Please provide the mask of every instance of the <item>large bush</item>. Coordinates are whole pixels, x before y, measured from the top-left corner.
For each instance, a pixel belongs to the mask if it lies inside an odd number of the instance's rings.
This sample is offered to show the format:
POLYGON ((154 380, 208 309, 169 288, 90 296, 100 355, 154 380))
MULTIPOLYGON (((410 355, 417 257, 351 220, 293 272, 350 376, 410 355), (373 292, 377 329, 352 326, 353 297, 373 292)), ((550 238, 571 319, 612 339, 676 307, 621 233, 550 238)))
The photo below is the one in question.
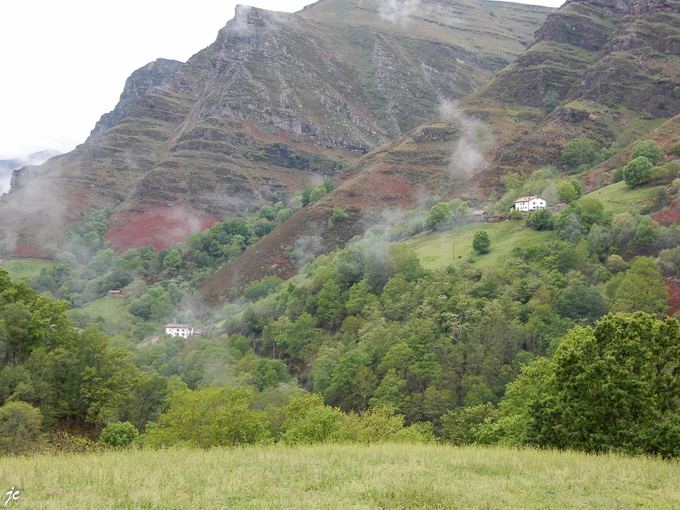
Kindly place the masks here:
POLYGON ((99 438, 101 443, 117 448, 128 448, 138 438, 139 434, 136 428, 129 422, 111 422, 102 431, 99 438))
POLYGON ((627 185, 631 187, 638 186, 649 182, 650 170, 653 166, 652 162, 647 157, 641 156, 629 162, 624 169, 624 180, 627 185))
POLYGON ((658 143, 652 140, 646 140, 638 143, 632 151, 631 161, 640 157, 645 157, 653 164, 655 164, 666 157, 663 152, 659 147, 658 143))

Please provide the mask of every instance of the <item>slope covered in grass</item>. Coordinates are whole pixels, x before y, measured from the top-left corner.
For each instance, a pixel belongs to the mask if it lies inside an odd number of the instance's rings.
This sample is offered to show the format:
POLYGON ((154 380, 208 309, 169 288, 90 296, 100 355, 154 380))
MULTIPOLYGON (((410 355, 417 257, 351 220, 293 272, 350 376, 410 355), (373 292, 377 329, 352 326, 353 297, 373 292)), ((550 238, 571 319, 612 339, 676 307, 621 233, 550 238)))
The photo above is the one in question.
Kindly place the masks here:
POLYGON ((139 509, 162 508, 167 510, 192 508, 211 509, 432 509, 436 508, 505 509, 573 509, 620 508, 672 509, 680 506, 680 491, 676 482, 680 475, 680 464, 651 459, 495 448, 458 448, 436 445, 408 445, 384 444, 371 446, 349 445, 325 445, 305 447, 258 447, 239 449, 135 451, 75 456, 5 458, 0 466, 0 476, 6 484, 20 490, 20 498, 9 505, 39 509, 139 509))
POLYGON ((510 220, 499 223, 472 223, 444 232, 411 239, 406 243, 415 249, 423 267, 427 269, 434 269, 451 265, 458 268, 461 264, 471 262, 475 268, 486 269, 500 266, 511 255, 514 248, 543 242, 547 242, 556 239, 554 232, 538 232, 525 227, 525 222, 520 220, 510 220), (491 247, 489 253, 481 255, 472 250, 472 243, 475 232, 482 230, 487 232, 491 240, 491 247))
POLYGON ((52 262, 46 260, 28 259, 14 259, 5 261, 0 265, 9 273, 12 278, 16 280, 25 278, 30 280, 40 275, 41 271, 44 267, 46 269, 53 266, 52 262))

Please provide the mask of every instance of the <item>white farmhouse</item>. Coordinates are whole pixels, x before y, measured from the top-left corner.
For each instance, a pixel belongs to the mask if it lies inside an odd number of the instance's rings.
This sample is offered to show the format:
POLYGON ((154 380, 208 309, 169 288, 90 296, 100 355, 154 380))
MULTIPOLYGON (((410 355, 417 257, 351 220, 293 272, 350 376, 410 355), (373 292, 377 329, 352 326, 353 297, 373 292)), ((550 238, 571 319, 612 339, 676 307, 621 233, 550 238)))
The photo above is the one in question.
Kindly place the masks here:
POLYGON ((165 327, 166 334, 174 337, 179 336, 185 338, 194 334, 194 329, 193 325, 187 324, 167 324, 165 327))
POLYGON ((529 196, 527 197, 522 197, 514 202, 514 206, 515 210, 526 212, 547 208, 546 207, 547 204, 545 200, 537 196, 529 196))

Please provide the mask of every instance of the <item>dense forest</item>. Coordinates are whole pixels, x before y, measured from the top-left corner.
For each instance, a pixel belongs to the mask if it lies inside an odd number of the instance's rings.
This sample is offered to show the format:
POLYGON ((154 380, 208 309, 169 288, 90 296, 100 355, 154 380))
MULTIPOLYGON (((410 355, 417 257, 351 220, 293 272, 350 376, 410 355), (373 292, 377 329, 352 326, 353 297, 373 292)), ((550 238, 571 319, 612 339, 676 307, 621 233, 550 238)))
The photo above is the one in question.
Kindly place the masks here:
MULTIPOLYGON (((490 268, 478 268, 474 259, 426 270, 408 239, 454 230, 473 221, 472 211, 463 200, 434 203, 404 212, 386 222, 365 217, 365 232, 337 251, 316 257, 300 243, 281 250, 300 267, 298 275, 285 282, 265 267, 261 279, 225 290, 225 302, 214 308, 202 304, 196 292, 199 283, 291 216, 294 210, 312 204, 334 188, 332 180, 301 193, 288 204, 278 202, 262 207, 252 217, 229 220, 168 249, 139 248, 116 254, 102 237, 113 208, 108 206, 69 227, 66 247, 45 246, 43 254, 54 262, 34 280, 13 281, 0 269, 0 447, 9 453, 40 451, 66 444, 158 447, 179 444, 201 447, 258 443, 371 442, 388 440, 519 445, 679 456, 680 450, 680 324, 670 317, 667 281, 680 273, 680 227, 657 224, 649 214, 664 208, 680 186, 679 163, 668 163, 656 144, 643 142, 636 147, 628 164, 612 173, 612 181, 624 180, 628 188, 649 187, 649 201, 612 215, 594 193, 585 198, 577 170, 564 179, 550 166, 528 175, 508 174, 501 179, 506 192, 490 210, 523 229, 544 233, 539 243, 517 245, 490 268), (122 288, 131 301, 114 321, 89 315, 81 306, 122 288), (506 211, 519 196, 540 195, 565 205, 558 213, 545 208, 528 214, 506 211), (202 335, 185 338, 159 335, 167 321, 192 323, 203 330, 202 335)), ((482 257, 495 249, 481 223, 471 246, 482 257)), ((331 230, 348 218, 348 212, 336 208, 326 227, 331 230)), ((566 161, 573 153, 586 154, 584 140, 577 140, 563 152, 566 161)), ((595 146, 590 162, 573 161, 575 168, 604 157, 595 146)))

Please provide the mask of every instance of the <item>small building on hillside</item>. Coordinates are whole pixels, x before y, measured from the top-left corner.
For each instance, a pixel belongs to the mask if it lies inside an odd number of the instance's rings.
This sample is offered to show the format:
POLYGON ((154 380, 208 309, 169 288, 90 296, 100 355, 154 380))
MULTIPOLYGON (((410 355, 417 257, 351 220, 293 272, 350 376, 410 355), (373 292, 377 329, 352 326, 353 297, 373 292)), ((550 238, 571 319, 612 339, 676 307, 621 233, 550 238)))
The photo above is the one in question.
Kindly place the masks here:
POLYGON ((479 210, 477 211, 473 211, 473 217, 475 221, 480 222, 484 222, 488 221, 489 217, 489 213, 483 210, 479 210))
POLYGON ((120 290, 109 290, 107 294, 108 297, 125 297, 125 295, 124 291, 120 290))
POLYGON ((194 329, 193 325, 187 324, 167 324, 165 327, 165 334, 175 337, 179 336, 185 338, 194 334, 194 329))
POLYGON ((553 206, 552 205, 552 210, 555 214, 556 213, 568 207, 568 204, 564 203, 560 203, 553 206))
POLYGON ((546 208, 547 202, 540 197, 536 196, 529 196, 525 197, 522 197, 514 202, 514 209, 520 211, 524 212, 528 212, 540 209, 546 208))

